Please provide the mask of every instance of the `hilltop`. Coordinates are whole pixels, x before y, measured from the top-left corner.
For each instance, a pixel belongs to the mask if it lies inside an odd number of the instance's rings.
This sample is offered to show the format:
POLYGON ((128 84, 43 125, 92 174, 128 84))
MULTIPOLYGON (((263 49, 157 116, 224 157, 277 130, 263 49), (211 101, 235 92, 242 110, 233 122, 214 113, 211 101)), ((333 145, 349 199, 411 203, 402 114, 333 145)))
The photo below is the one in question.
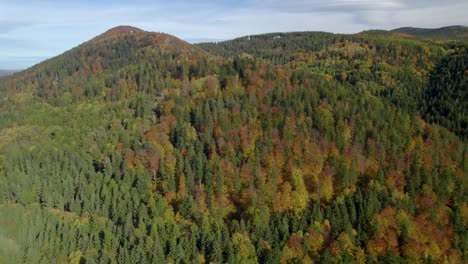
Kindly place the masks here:
MULTIPOLYGON (((394 105, 411 113, 418 113, 430 121, 443 120, 442 124, 461 136, 466 138, 466 125, 468 118, 458 109, 464 109, 468 106, 462 98, 468 98, 468 93, 465 86, 467 76, 464 72, 467 55, 467 43, 462 41, 454 43, 450 41, 432 41, 413 37, 407 34, 387 31, 367 31, 359 34, 335 34, 323 32, 308 32, 274 33, 242 37, 237 39, 214 43, 201 43, 197 45, 214 55, 229 59, 238 57, 260 59, 292 69, 302 79, 316 75, 362 87, 370 93, 394 105), (442 87, 437 88, 438 93, 430 87, 429 79, 442 78, 440 71, 432 71, 441 66, 448 63, 455 65, 449 75, 442 80, 457 83, 448 89, 442 87), (443 100, 438 100, 443 92, 443 100)), ((456 27, 439 29, 437 32, 444 32, 460 28, 456 27)))
MULTIPOLYGON (((31 91, 44 100, 53 100, 61 98, 64 93, 72 93, 79 97, 93 97, 103 92, 108 93, 113 89, 115 94, 118 88, 120 94, 134 86, 144 90, 148 84, 148 69, 170 72, 176 75, 189 74, 188 69, 199 60, 204 58, 205 52, 201 49, 173 36, 163 33, 147 32, 134 27, 120 26, 111 29, 104 33, 58 56, 48 60, 9 78, 8 86, 0 84, 0 92, 15 92, 31 91), (124 83, 124 88, 116 86, 124 83), (181 68, 181 64, 186 64, 187 67, 181 68), (106 85, 97 84, 102 82, 106 85)), ((161 76, 160 82, 166 76, 161 76)))
POLYGON ((424 28, 404 27, 391 30, 391 32, 396 32, 424 38, 439 40, 461 40, 468 41, 468 27, 464 26, 447 26, 449 27, 433 28, 424 28))
POLYGON ((434 28, 426 28, 404 27, 399 28, 388 31, 384 30, 370 30, 361 32, 360 34, 366 35, 402 37, 428 40, 445 41, 468 41, 468 27, 464 26, 446 26, 448 27, 434 28))

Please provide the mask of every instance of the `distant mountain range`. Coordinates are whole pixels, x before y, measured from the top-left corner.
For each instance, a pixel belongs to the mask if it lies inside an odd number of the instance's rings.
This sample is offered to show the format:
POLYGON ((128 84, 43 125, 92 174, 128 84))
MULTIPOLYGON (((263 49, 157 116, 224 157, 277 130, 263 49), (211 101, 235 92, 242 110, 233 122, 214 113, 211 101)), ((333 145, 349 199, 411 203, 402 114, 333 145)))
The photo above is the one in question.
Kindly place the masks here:
POLYGON ((468 27, 459 25, 455 26, 450 26, 438 28, 423 28, 407 27, 403 27, 395 29, 389 31, 383 30, 370 30, 362 32, 361 34, 380 35, 395 35, 404 36, 412 38, 426 39, 437 40, 451 40, 468 41, 468 27))
POLYGON ((8 76, 9 75, 13 74, 17 72, 19 72, 19 70, 0 70, 0 77, 8 76))

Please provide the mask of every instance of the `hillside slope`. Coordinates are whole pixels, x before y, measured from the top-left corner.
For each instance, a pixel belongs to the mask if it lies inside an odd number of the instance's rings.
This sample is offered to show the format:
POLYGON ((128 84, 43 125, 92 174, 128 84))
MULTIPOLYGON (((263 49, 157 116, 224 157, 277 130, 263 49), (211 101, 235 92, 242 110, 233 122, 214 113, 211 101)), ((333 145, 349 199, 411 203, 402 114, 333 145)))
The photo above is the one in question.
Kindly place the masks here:
POLYGON ((438 40, 457 40, 468 41, 468 27, 464 26, 447 26, 449 27, 433 28, 424 28, 404 27, 391 30, 391 32, 401 33, 423 38, 438 40))
POLYGON ((468 135, 468 54, 467 48, 457 48, 454 52, 447 56, 434 68, 429 77, 428 88, 424 95, 426 119, 433 122, 443 125, 466 139, 468 135))
POLYGON ((8 93, 29 92, 47 101, 59 100, 64 94, 68 93, 72 95, 74 99, 81 98, 92 98, 104 92, 110 96, 119 97, 127 93, 129 89, 156 89, 160 91, 165 87, 164 80, 168 72, 177 78, 182 75, 197 74, 189 71, 192 66, 206 54, 203 50, 175 37, 161 33, 146 32, 137 28, 125 26, 121 26, 112 29, 93 39, 71 50, 0 82, 0 92, 8 93), (157 79, 149 78, 149 71, 161 73, 157 79))
MULTIPOLYGON (((297 78, 301 80, 312 75, 320 76, 325 79, 333 79, 353 85, 383 99, 383 101, 412 113, 420 114, 433 123, 436 119, 437 112, 447 111, 438 108, 441 104, 429 106, 431 100, 436 100, 436 94, 431 91, 429 80, 435 67, 444 60, 448 60, 456 53, 466 56, 468 50, 465 42, 437 42, 413 38, 405 34, 395 33, 384 31, 370 31, 352 35, 334 34, 319 32, 274 33, 247 37, 216 43, 202 43, 198 45, 209 53, 229 59, 238 57, 262 59, 276 64, 283 65, 292 71, 297 78), (427 110, 432 107, 436 110, 427 110)), ((463 137, 467 137, 464 131, 457 128, 465 126, 460 118, 448 118, 441 124, 463 137)), ((460 68, 452 74, 465 75, 465 69, 460 68)), ((460 91, 456 94, 463 94, 466 89, 459 86, 460 91)))

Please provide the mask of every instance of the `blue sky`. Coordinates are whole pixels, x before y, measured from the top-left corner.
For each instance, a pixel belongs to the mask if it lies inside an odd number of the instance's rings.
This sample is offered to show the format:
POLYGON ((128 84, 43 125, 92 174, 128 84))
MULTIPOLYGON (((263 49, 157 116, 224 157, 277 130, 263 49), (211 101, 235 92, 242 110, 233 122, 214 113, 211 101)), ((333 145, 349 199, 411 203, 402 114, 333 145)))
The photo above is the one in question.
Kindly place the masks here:
POLYGON ((25 69, 43 60, 60 54, 115 26, 122 25, 131 25, 148 31, 165 32, 191 42, 208 41, 216 41, 258 33, 294 31, 326 31, 340 33, 353 33, 368 29, 391 29, 403 26, 430 27, 438 27, 450 25, 468 25, 468 0, 345 0, 264 0, 213 1, 179 0, 163 1, 135 0, 131 1, 89 0, 74 1, 68 0, 0 0, 0 69, 25 69))

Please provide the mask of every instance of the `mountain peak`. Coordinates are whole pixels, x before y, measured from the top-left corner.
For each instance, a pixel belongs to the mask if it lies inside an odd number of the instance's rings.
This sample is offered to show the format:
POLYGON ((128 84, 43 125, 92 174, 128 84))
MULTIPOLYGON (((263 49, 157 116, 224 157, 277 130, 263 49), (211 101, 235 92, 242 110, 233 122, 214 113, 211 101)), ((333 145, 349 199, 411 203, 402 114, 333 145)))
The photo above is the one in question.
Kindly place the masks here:
POLYGON ((144 32, 143 30, 135 27, 125 25, 121 25, 110 29, 103 34, 107 35, 122 34, 126 34, 138 32, 144 32))
POLYGON ((145 32, 144 30, 134 27, 130 26, 122 25, 110 29, 105 32, 99 36, 97 37, 99 38, 103 38, 115 36, 125 35, 137 33, 141 33, 145 32))
MULTIPOLYGON (((124 38, 132 36, 136 43, 140 43, 139 45, 147 46, 149 45, 156 46, 160 48, 167 48, 173 50, 193 52, 195 47, 185 41, 180 39, 176 37, 165 33, 157 32, 146 31, 135 27, 130 26, 122 25, 110 29, 87 42, 84 43, 93 45, 103 41, 106 42, 110 40, 113 41, 117 41, 124 38)), ((197 50, 202 51, 201 48, 197 50)))
POLYGON ((145 33, 146 31, 143 30, 135 27, 124 25, 120 25, 122 26, 117 26, 112 28, 97 36, 89 41, 87 42, 91 42, 98 41, 110 38, 113 38, 125 36, 133 34, 145 33))

